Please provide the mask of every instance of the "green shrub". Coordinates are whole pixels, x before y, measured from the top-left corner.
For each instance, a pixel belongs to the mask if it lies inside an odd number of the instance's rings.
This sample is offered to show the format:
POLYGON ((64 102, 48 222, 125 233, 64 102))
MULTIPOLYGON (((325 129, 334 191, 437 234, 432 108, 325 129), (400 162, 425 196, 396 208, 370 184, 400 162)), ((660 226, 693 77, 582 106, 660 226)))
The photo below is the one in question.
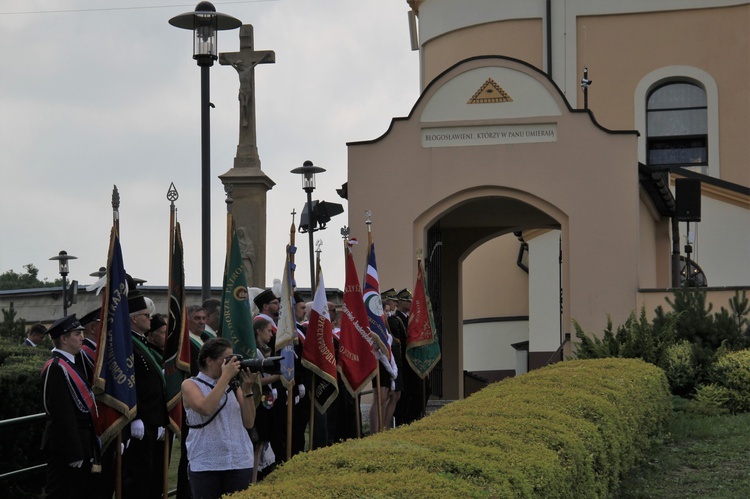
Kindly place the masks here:
POLYGON ((577 338, 575 356, 582 359, 617 357, 624 358, 638 358, 664 368, 675 395, 689 396, 697 386, 711 382, 709 375, 713 361, 725 352, 735 351, 750 347, 750 303, 744 291, 738 292, 729 301, 729 309, 721 307, 720 311, 712 314, 712 305, 706 303, 707 292, 699 288, 676 289, 673 298, 665 298, 672 310, 666 313, 660 305, 655 311, 655 318, 649 323, 646 317, 645 308, 641 308, 639 318, 633 312, 624 324, 615 329, 609 318, 607 327, 601 335, 588 334, 574 321, 575 334, 577 338), (690 346, 689 354, 686 345, 690 346))
MULTIPOLYGON (((39 384, 41 367, 51 355, 49 350, 41 347, 33 348, 21 346, 16 339, 2 339, 0 341, 0 398, 0 419, 8 419, 42 413, 43 409, 39 384)), ((45 424, 43 420, 21 426, 14 426, 0 430, 0 474, 43 463, 45 459, 40 450, 41 439, 45 424)), ((6 480, 3 485, 8 497, 22 497, 39 496, 40 487, 44 484, 44 472, 6 480)))
POLYGON ((659 365, 662 367, 669 382, 672 393, 676 395, 685 396, 693 392, 698 380, 699 371, 695 359, 692 346, 685 339, 666 348, 663 358, 659 365))
POLYGON ((729 413, 727 406, 731 396, 729 390, 725 387, 713 384, 706 384, 697 388, 694 399, 688 404, 688 411, 708 416, 716 416, 729 413))
POLYGON ((563 362, 491 385, 468 398, 448 405, 434 414, 415 423, 359 440, 352 440, 296 456, 259 484, 232 497, 241 497, 512 497, 568 498, 607 497, 624 474, 637 464, 671 416, 672 406, 667 381, 661 369, 638 360, 606 359, 563 362))
POLYGON ((722 406, 734 414, 746 412, 750 412, 750 350, 741 350, 727 353, 718 357, 711 367, 708 377, 712 383, 725 389, 729 399, 722 406))
POLYGON ((663 356, 666 349, 674 343, 674 333, 678 315, 673 315, 656 327, 647 320, 645 307, 642 306, 639 317, 632 311, 624 325, 618 327, 616 332, 612 333, 613 325, 610 318, 601 339, 594 335, 588 336, 577 322, 573 321, 576 337, 580 341, 576 345, 576 357, 582 359, 617 357, 624 358, 637 358, 656 365, 663 356))

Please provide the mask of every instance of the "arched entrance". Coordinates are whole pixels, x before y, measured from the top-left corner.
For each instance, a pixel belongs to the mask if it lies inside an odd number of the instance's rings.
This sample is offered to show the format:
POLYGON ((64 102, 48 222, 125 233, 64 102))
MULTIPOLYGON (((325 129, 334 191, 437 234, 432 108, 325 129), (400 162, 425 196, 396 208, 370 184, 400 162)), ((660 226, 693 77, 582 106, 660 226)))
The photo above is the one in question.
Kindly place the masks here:
POLYGON ((539 366, 539 357, 549 358, 549 350, 554 352, 560 344, 561 292, 560 230, 566 218, 549 204, 524 193, 496 187, 483 189, 445 200, 430 211, 434 216, 426 226, 425 260, 437 327, 441 334, 442 362, 431 378, 433 394, 441 398, 463 398, 465 391, 465 371, 472 370, 492 381, 514 373, 516 368, 516 354, 512 344, 526 342, 530 367, 539 366))

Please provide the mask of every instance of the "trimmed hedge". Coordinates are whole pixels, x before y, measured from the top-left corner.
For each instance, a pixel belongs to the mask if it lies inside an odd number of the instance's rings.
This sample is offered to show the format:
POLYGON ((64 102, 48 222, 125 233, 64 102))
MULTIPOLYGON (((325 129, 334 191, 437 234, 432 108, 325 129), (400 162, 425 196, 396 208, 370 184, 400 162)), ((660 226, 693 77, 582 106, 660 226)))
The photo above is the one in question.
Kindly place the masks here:
POLYGON ((527 497, 566 498, 605 497, 615 488, 621 477, 638 463, 671 416, 672 402, 666 377, 659 368, 635 359, 599 359, 563 362, 491 385, 468 398, 448 405, 434 414, 410 425, 359 440, 352 440, 326 448, 298 455, 270 475, 261 483, 230 497, 440 497, 527 497))
MULTIPOLYGON (((44 412, 39 384, 41 368, 51 354, 49 349, 41 346, 35 348, 20 346, 17 341, 0 338, 0 411, 0 419, 10 419, 44 412)), ((44 421, 0 429, 0 473, 5 473, 36 465, 45 462, 40 446, 45 425, 44 421)), ((39 473, 9 479, 0 484, 5 491, 7 497, 38 497, 44 482, 44 473, 39 473)))

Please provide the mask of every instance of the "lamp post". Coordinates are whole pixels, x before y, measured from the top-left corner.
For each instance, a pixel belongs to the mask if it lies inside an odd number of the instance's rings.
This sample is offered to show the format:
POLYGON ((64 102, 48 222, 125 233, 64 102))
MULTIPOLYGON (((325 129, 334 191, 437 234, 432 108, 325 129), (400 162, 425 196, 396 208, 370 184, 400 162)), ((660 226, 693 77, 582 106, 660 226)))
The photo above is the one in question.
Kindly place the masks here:
POLYGON ((316 219, 312 203, 312 193, 315 189, 315 174, 325 172, 325 169, 313 165, 312 161, 306 160, 301 167, 291 170, 291 173, 302 175, 302 186, 307 195, 307 211, 308 221, 309 249, 311 284, 311 293, 314 298, 316 284, 315 275, 314 248, 313 233, 316 227, 316 219))
POLYGON ((210 88, 209 69, 218 58, 217 51, 217 31, 222 30, 229 30, 239 28, 242 22, 234 17, 218 12, 210 2, 203 1, 196 6, 195 11, 181 14, 170 19, 168 23, 179 28, 194 31, 194 53, 193 57, 201 68, 201 147, 202 231, 202 301, 210 298, 210 163, 210 107, 214 107, 209 100, 210 88))
POLYGON ((58 255, 50 258, 49 260, 57 260, 59 265, 59 272, 62 278, 62 287, 63 309, 63 317, 67 316, 68 298, 66 288, 67 284, 66 280, 69 270, 68 261, 74 259, 78 258, 68 254, 65 250, 61 250, 58 255))

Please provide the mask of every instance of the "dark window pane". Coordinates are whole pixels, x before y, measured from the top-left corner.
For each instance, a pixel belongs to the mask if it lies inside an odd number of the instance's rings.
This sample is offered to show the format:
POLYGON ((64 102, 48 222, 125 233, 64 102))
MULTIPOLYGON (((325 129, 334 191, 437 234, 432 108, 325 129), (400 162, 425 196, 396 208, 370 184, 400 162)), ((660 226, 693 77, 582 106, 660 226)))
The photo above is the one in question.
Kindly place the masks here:
POLYGON ((648 100, 648 110, 661 109, 668 109, 698 107, 706 107, 707 103, 705 91, 698 86, 688 83, 672 83, 660 87, 651 93, 648 100))
POLYGON ((707 109, 698 109, 650 112, 649 111, 647 126, 649 136, 669 136, 696 135, 707 134, 707 109))
POLYGON ((695 137, 693 138, 667 139, 650 139, 648 145, 648 163, 652 165, 684 165, 707 164, 708 159, 707 154, 707 137, 695 137))

